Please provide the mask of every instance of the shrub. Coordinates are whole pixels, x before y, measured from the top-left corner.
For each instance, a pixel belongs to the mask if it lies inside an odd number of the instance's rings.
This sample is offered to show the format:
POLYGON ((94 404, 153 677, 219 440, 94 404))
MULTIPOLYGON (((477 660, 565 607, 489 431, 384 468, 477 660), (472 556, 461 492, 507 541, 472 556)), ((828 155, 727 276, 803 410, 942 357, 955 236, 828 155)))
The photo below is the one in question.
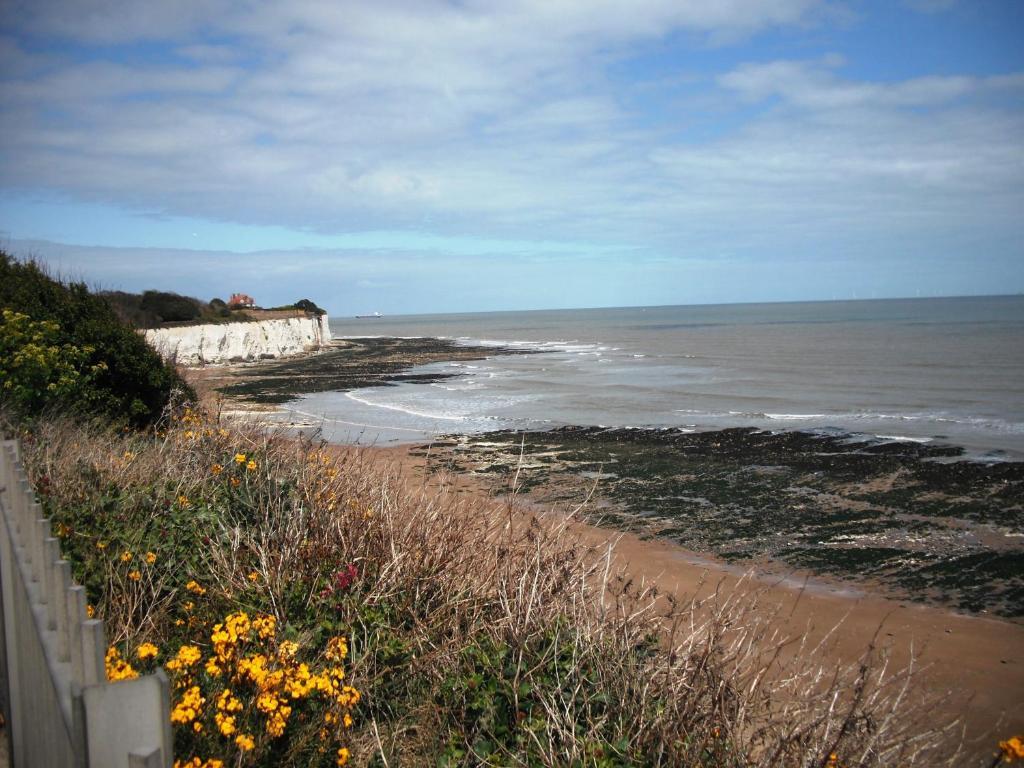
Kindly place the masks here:
POLYGON ((150 290, 143 292, 139 306, 141 310, 157 317, 160 323, 173 322, 186 322, 195 320, 201 317, 203 313, 203 305, 196 299, 173 293, 150 290))
POLYGON ((0 390, 0 399, 24 416, 36 415, 44 407, 57 403, 88 413, 104 415, 139 426, 153 423, 167 407, 175 390, 190 398, 195 394, 135 331, 120 320, 108 302, 79 283, 64 284, 51 278, 35 262, 18 262, 0 250, 0 307, 28 319, 4 321, 1 365, 5 371, 21 370, 22 387, 17 395, 11 392, 16 385, 0 390), (31 387, 45 385, 47 392, 29 396, 24 388, 31 381, 31 387), (30 349, 35 357, 31 373, 25 360, 30 349))
POLYGON ((0 323, 0 397, 17 411, 23 413, 37 412, 73 395, 76 389, 84 385, 92 371, 83 371, 86 359, 93 349, 59 342, 59 326, 51 321, 34 322, 27 315, 3 308, 0 323))

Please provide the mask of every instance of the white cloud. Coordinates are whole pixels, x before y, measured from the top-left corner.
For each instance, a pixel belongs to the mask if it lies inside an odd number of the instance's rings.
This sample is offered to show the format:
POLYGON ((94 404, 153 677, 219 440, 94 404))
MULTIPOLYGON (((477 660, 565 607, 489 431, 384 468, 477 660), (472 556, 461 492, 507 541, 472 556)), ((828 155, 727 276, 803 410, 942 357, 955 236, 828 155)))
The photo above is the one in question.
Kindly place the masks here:
POLYGON ((863 107, 920 107, 945 104, 963 96, 978 96, 1000 91, 1024 91, 1024 74, 986 77, 946 76, 920 77, 892 83, 874 83, 842 79, 831 70, 844 62, 838 57, 829 57, 822 62, 784 61, 743 65, 719 77, 719 84, 738 93, 745 100, 758 102, 776 96, 797 107, 828 110, 863 107))
POLYGON ((845 78, 842 58, 751 63, 703 81, 681 61, 677 80, 695 88, 645 91, 656 103, 653 121, 632 110, 628 100, 641 89, 616 81, 607 68, 639 47, 684 31, 704 43, 734 40, 775 26, 808 24, 828 10, 815 0, 700 0, 480 2, 213 2, 145 3, 44 0, 6 5, 7 27, 80 45, 159 44, 160 53, 144 66, 108 61, 82 62, 56 45, 39 54, 0 37, 0 176, 9 187, 54 189, 81 198, 213 219, 334 231, 416 227, 428 219, 437 232, 479 236, 600 241, 697 256, 718 250, 787 249, 863 231, 924 233, 953 225, 1006 228, 1024 187, 1021 100, 1024 75, 923 77, 884 83, 845 78), (696 141, 686 130, 711 105, 732 122, 729 129, 696 141))

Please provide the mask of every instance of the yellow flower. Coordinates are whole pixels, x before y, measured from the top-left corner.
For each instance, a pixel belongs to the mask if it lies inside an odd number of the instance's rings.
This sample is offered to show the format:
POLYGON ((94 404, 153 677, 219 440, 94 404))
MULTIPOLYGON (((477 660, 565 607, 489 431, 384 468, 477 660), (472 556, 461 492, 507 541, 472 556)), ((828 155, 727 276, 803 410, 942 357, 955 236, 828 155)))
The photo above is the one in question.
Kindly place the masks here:
MULTIPOLYGON (((288 640, 280 642, 278 649, 278 657, 283 660, 294 658, 299 648, 298 643, 288 640)), ((306 666, 304 665, 300 665, 300 670, 306 666)))
POLYGON ((154 565, 157 559, 157 555, 152 551, 148 551, 145 556, 145 561, 148 565, 154 565))
POLYGON ((198 647, 190 645, 184 645, 179 648, 177 655, 165 665, 167 669, 174 671, 181 669, 187 669, 195 665, 202 657, 201 651, 198 647))
POLYGON ((256 702, 257 708, 263 713, 268 714, 277 709, 280 704, 280 702, 274 694, 270 693, 263 693, 258 696, 256 702))
POLYGON ((251 571, 247 576, 248 580, 254 583, 258 581, 261 575, 256 571, 251 571))
POLYGON ((155 658, 158 654, 158 648, 154 644, 146 642, 141 644, 136 651, 136 656, 141 662, 151 658, 155 658))
POLYGON ((130 562, 133 558, 133 554, 129 551, 124 551, 120 557, 121 561, 124 563, 130 562))
POLYGON ((173 768, 223 768, 223 761, 213 758, 203 761, 198 757, 193 757, 191 760, 185 761, 176 760, 173 765, 173 768))
POLYGON ((350 757, 350 753, 348 749, 344 747, 342 747, 337 750, 337 758, 336 763, 338 766, 342 766, 346 765, 350 757))
POLYGON ((94 618, 96 613, 94 606, 89 603, 86 607, 87 618, 91 619, 94 618))
POLYGON ((186 585, 186 589, 191 592, 200 596, 206 594, 206 589, 199 584, 194 580, 190 580, 186 585))
POLYGON ((212 474, 216 475, 220 474, 223 470, 223 466, 218 463, 214 463, 211 468, 212 474))
POLYGON ((105 668, 107 680, 111 682, 137 678, 138 674, 129 663, 120 658, 120 654, 115 646, 110 646, 105 656, 105 668))
POLYGON ((179 495, 178 500, 180 506, 185 507, 191 506, 188 497, 185 495, 179 495))
POLYGON ((267 615, 260 615, 255 618, 252 623, 252 627, 257 633, 261 639, 268 639, 274 635, 276 627, 276 620, 273 616, 267 615))
POLYGON ((249 460, 246 466, 248 471, 255 471, 257 468, 257 463, 253 460, 249 460))
POLYGON ((128 578, 134 581, 138 581, 141 579, 141 575, 140 571, 136 570, 129 571, 128 578))
POLYGON ((243 706, 239 700, 235 697, 230 689, 224 689, 217 699, 217 706, 218 710, 229 712, 237 712, 242 710, 243 706))
POLYGON ((242 751, 249 751, 253 749, 255 745, 253 738, 246 734, 240 734, 236 737, 235 742, 236 746, 242 751))
POLYGON ((205 666, 206 673, 211 677, 219 677, 222 673, 222 668, 218 665, 216 657, 209 657, 205 666))
POLYGON ((241 464, 245 463, 247 458, 246 454, 242 453, 236 453, 234 459, 237 464, 241 464))
POLYGON ((99 541, 97 541, 95 545, 97 549, 102 551, 106 549, 108 545, 107 542, 99 541))
POLYGON ((1024 736, 1016 736, 1004 741, 999 742, 999 746, 1002 753, 1002 758, 1005 762, 1010 763, 1018 759, 1024 759, 1024 736))
POLYGON ((235 716, 225 715, 221 712, 217 712, 215 715, 215 721, 221 734, 226 737, 232 736, 237 730, 235 716))
POLYGON ((232 486, 233 487, 237 487, 241 484, 239 478, 235 477, 231 477, 230 482, 232 486))
POLYGON ((265 728, 266 732, 273 738, 279 738, 283 733, 287 724, 287 719, 293 709, 289 706, 285 705, 281 705, 268 719, 265 728))
POLYGON ((342 636, 338 636, 330 639, 328 643, 325 655, 327 659, 335 661, 340 661, 345 659, 348 653, 348 648, 346 639, 342 636))
POLYGON ((172 723, 177 724, 185 724, 193 721, 199 714, 203 703, 205 703, 205 698, 201 696, 200 690, 198 686, 193 686, 186 691, 177 705, 173 708, 170 718, 172 723))
POLYGON ((198 733, 202 732, 203 728, 202 722, 196 721, 193 724, 193 728, 194 732, 198 733))

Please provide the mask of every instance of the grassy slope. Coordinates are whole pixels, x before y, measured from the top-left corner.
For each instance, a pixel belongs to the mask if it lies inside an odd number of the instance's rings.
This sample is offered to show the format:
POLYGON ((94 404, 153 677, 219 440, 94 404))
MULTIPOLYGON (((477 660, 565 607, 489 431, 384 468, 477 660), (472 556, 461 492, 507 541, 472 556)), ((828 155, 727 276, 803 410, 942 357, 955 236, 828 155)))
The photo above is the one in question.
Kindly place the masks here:
POLYGON ((904 679, 898 674, 881 686, 874 658, 829 677, 804 654, 781 666, 763 620, 745 604, 656 606, 654 595, 605 570, 605 560, 554 528, 515 510, 481 510, 471 501, 404 484, 357 452, 335 454, 250 429, 225 430, 188 411, 156 432, 122 434, 66 422, 40 423, 26 439, 26 455, 36 486, 121 658, 144 670, 170 659, 175 688, 177 755, 244 765, 334 765, 342 757, 362 765, 615 765, 780 766, 955 764, 956 757, 934 723, 921 727, 897 705, 904 679), (284 690, 301 677, 299 661, 317 684, 293 697, 284 690), (221 633, 239 625, 238 611, 246 613, 246 630, 227 646, 221 633), (251 625, 258 615, 273 617, 273 629, 261 636, 251 625), (329 687, 341 672, 360 697, 329 687), (352 653, 343 662, 331 649, 344 636, 352 653), (157 658, 138 659, 147 642, 159 647, 157 658), (252 665, 258 658, 271 677, 253 677, 252 665), (227 687, 238 711, 220 709, 227 687), (235 730, 225 738, 223 720, 230 714, 235 730), (190 720, 186 704, 202 699, 190 720), (283 726, 272 717, 289 707, 283 726))

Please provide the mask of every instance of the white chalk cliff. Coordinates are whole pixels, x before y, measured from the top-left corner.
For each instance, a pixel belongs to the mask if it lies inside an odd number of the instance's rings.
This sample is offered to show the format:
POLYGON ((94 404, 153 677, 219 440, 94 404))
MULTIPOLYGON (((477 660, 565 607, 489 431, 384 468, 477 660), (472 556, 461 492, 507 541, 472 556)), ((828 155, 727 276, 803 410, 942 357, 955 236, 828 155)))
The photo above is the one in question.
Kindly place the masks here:
POLYGON ((145 338, 166 361, 187 366, 199 366, 285 357, 318 349, 331 340, 327 314, 317 316, 295 317, 220 324, 209 324, 145 330, 145 338))

